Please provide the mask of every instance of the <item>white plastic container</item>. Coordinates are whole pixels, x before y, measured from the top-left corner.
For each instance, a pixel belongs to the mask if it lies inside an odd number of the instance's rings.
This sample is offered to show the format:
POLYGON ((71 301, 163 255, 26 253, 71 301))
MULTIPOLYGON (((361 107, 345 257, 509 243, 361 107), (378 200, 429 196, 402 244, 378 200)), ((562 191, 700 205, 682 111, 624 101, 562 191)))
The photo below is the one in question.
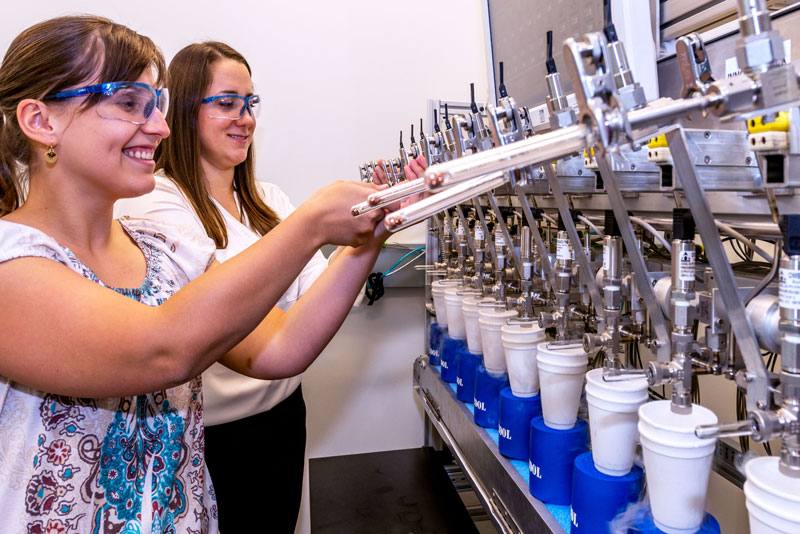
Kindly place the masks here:
POLYGON ((638 409, 648 398, 648 384, 645 377, 614 381, 605 381, 603 377, 603 369, 595 369, 586 373, 586 395, 588 406, 590 432, 594 465, 597 470, 610 476, 622 476, 630 472, 633 465, 637 437, 638 409))
POLYGON ((761 457, 750 461, 745 465, 746 481, 744 485, 744 490, 749 517, 750 534, 787 534, 800 532, 800 478, 789 477, 779 471, 779 457, 761 457))
POLYGON ((573 428, 577 420, 577 414, 580 401, 581 392, 588 363, 588 357, 582 346, 576 345, 559 346, 554 342, 541 342, 538 346, 537 362, 539 374, 541 399, 543 416, 546 426, 557 429, 568 429, 573 428))
POLYGON ((514 395, 522 398, 536 396, 539 392, 539 379, 537 361, 538 344, 545 339, 545 331, 534 322, 523 324, 507 325, 501 326, 501 340, 503 345, 511 390, 514 395))
POLYGON ((446 288, 459 284, 460 280, 450 279, 432 281, 431 291, 437 323, 442 328, 448 328, 448 320, 444 297, 446 288))
POLYGON ((668 534, 692 534, 699 530, 706 513, 705 506, 709 479, 716 440, 697 438, 694 433, 696 426, 717 424, 718 419, 714 413, 699 405, 693 405, 691 414, 680 414, 672 412, 669 400, 644 403, 639 409, 639 420, 638 427, 643 451, 648 491, 655 526, 668 534))
POLYGON ((465 326, 465 330, 468 348, 471 353, 479 354, 483 352, 481 340, 480 328, 478 323, 480 304, 485 299, 477 295, 475 296, 469 296, 463 299, 462 304, 462 310, 465 326))
POLYGON ((506 324, 507 320, 518 315, 517 311, 511 310, 506 310, 502 308, 486 307, 479 308, 479 319, 478 321, 480 330, 484 361, 484 365, 488 373, 493 376, 500 376, 507 373, 507 369, 501 337, 501 328, 506 324))

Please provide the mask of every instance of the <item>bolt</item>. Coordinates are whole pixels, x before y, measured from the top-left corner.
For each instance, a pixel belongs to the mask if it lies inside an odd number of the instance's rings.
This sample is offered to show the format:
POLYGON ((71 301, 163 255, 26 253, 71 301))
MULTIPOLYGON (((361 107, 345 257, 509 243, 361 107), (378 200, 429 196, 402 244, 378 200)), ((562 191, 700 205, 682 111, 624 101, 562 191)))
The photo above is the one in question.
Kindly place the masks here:
POLYGON ((580 168, 577 172, 578 176, 582 176, 583 172, 582 168, 581 170, 580 168))
POLYGON ((636 166, 633 162, 631 165, 631 171, 634 171, 636 168, 636 166))
POLYGON ((768 407, 767 403, 763 401, 757 401, 757 403, 756 404, 759 409, 766 410, 768 407))
POLYGON ((710 156, 706 155, 704 158, 704 160, 705 164, 709 164, 711 160, 710 156))
POLYGON ((710 132, 709 131, 705 131, 704 133, 704 137, 705 139, 709 139, 711 136, 710 132))
POLYGON ((752 158, 748 156, 745 161, 747 165, 750 165, 752 161, 752 158))

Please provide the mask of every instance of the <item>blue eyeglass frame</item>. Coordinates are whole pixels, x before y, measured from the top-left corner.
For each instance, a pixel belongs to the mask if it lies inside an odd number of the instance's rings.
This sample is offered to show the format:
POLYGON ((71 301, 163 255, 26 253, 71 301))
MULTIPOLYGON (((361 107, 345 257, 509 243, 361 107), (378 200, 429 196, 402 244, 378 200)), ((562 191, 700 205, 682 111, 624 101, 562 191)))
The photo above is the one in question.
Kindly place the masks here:
POLYGON ((225 98, 234 98, 242 100, 244 103, 240 111, 238 116, 234 119, 227 117, 215 117, 218 118, 222 118, 230 120, 238 120, 244 115, 245 108, 251 117, 255 119, 255 114, 251 103, 252 99, 256 99, 256 104, 260 104, 260 95, 255 94, 248 96, 244 96, 236 94, 225 94, 223 95, 217 95, 203 98, 200 103, 210 103, 225 98))
MULTIPOLYGON (((141 82, 133 82, 121 81, 119 82, 110 82, 92 85, 77 89, 48 94, 44 98, 44 100, 57 100, 70 98, 92 94, 105 94, 109 96, 117 89, 128 87, 138 87, 146 89, 155 95, 154 104, 149 113, 145 116, 142 124, 147 121, 156 107, 163 112, 161 104, 161 98, 162 94, 168 95, 168 91, 164 88, 160 89, 156 89, 151 85, 141 82)), ((116 119, 119 120, 127 120, 125 119, 116 119)))

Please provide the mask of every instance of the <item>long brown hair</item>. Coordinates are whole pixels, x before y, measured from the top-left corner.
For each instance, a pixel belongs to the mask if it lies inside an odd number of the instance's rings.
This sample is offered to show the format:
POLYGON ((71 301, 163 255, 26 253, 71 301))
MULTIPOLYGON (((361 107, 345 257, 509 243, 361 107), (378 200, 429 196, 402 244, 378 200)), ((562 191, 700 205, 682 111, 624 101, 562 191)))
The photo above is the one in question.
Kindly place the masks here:
MULTIPOLYGON (((161 169, 173 180, 187 197, 201 221, 207 234, 220 249, 227 247, 228 233, 221 212, 212 201, 206 188, 200 161, 201 152, 197 119, 204 93, 211 83, 213 64, 224 58, 236 61, 244 65, 251 74, 251 69, 244 57, 231 47, 221 42, 211 41, 189 45, 178 52, 168 67, 168 85, 171 103, 166 118, 172 134, 161 143, 156 153, 156 168, 161 169)), ((276 213, 265 204, 258 192, 255 179, 254 149, 251 143, 245 161, 235 166, 233 185, 239 196, 241 210, 246 216, 252 229, 261 235, 265 234, 281 221, 276 213)))
MULTIPOLYGON (((30 167, 36 163, 32 159, 31 142, 20 129, 16 113, 17 104, 25 98, 40 99, 50 93, 99 82, 136 80, 147 68, 155 68, 157 72, 157 84, 161 82, 165 67, 163 55, 150 39, 108 19, 95 16, 80 15, 55 18, 41 22, 23 31, 11 44, 0 67, 0 189, 0 216, 7 214, 19 207, 24 199, 25 180, 30 176, 30 167)), ((84 111, 99 101, 102 95, 90 95, 80 107, 84 111)), ((48 106, 61 105, 55 102, 48 102, 48 106)))

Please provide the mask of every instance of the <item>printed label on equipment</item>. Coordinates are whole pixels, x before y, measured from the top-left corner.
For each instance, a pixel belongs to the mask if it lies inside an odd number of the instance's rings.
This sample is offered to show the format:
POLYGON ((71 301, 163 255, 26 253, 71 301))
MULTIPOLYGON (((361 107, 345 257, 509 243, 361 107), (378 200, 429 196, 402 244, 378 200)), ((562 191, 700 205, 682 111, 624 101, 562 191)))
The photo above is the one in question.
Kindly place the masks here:
POLYGON ((485 403, 481 401, 480 401, 476 398, 474 398, 474 405, 475 409, 477 409, 481 411, 486 411, 485 403))
POLYGON ((681 281, 695 281, 695 251, 681 251, 679 259, 678 278, 681 281))
POLYGON ((480 225, 476 225, 475 230, 475 239, 478 240, 483 240, 484 236, 483 231, 480 225))
POLYGON ((510 429, 506 429, 501 426, 498 426, 498 430, 499 434, 500 437, 506 439, 511 440, 511 434, 510 429))
POLYGON ((498 231, 497 231, 495 235, 495 245, 498 247, 502 247, 506 245, 502 232, 498 231))
POLYGON ((779 307, 796 310, 800 310, 800 270, 789 269, 781 268, 779 272, 779 307))
POLYGON ((557 239, 557 259, 562 260, 569 260, 573 258, 572 254, 570 250, 569 243, 566 239, 557 239))
POLYGON ((606 274, 608 274, 610 267, 610 248, 609 246, 604 244, 603 249, 603 268, 606 274))
POLYGON ((539 466, 532 464, 529 459, 529 471, 531 476, 535 476, 536 478, 541 479, 541 474, 539 466))

